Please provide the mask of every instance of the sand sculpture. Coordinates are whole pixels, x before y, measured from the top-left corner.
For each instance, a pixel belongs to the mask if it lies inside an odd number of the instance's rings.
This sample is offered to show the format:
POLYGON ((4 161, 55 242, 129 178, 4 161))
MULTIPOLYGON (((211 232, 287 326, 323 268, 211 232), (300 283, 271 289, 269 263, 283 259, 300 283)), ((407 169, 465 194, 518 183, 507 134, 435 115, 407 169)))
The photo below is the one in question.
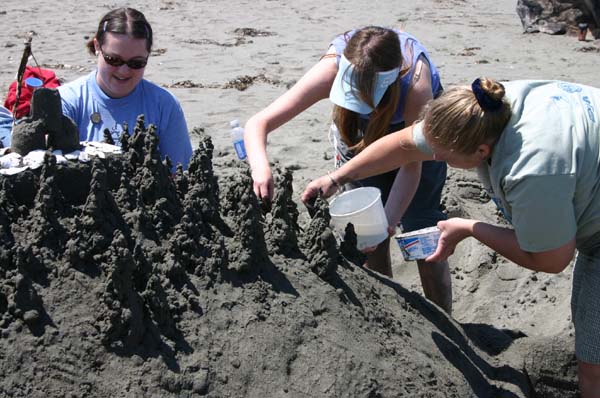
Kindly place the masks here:
POLYGON ((23 156, 34 150, 42 149, 61 150, 66 153, 75 151, 80 148, 78 129, 72 120, 62 114, 61 99, 58 90, 46 88, 39 88, 34 91, 31 102, 31 107, 30 116, 22 119, 13 129, 12 136, 11 149, 23 156))
POLYGON ((540 391, 547 395, 576 390, 571 351, 562 348, 554 356, 568 365, 543 361, 552 346, 543 341, 523 348, 524 335, 484 327, 467 335, 464 328, 419 295, 386 278, 360 267, 364 258, 355 248, 356 238, 350 225, 340 247, 330 229, 327 202, 317 198, 313 219, 300 226, 299 210, 292 198, 292 172, 276 169, 277 194, 269 210, 260 205, 252 191, 248 167, 243 163, 227 163, 227 175, 214 171, 212 139, 203 134, 187 171, 180 168, 172 178, 168 160, 161 161, 153 125, 146 127, 142 116, 130 135, 121 137, 123 153, 94 158, 90 163, 58 163, 49 151, 41 168, 0 178, 0 396, 55 397, 197 397, 470 397, 529 397, 540 391))

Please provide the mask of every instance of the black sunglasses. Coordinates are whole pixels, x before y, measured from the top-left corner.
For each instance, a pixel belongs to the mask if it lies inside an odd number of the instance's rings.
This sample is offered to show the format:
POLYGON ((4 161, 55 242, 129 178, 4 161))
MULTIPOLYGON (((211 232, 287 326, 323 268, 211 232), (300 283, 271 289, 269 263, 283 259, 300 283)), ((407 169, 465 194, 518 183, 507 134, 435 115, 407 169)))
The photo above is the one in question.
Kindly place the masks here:
POLYGON ((131 59, 126 61, 121 58, 117 56, 111 56, 104 53, 102 49, 100 49, 105 62, 110 65, 115 67, 119 67, 125 64, 132 69, 140 69, 144 68, 147 64, 149 58, 143 59, 131 59))

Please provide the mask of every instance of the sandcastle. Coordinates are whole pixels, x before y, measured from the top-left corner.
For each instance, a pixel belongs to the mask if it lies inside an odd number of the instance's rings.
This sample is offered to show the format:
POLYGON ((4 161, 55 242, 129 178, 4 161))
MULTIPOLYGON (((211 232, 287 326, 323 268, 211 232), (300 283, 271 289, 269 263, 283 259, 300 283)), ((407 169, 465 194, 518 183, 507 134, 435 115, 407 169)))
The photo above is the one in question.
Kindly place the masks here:
MULTIPOLYGON (((251 178, 246 163, 226 162, 227 175, 214 172, 212 140, 199 130, 192 131, 199 143, 188 169, 171 174, 169 159, 161 160, 155 130, 140 117, 131 134, 121 136, 122 153, 93 158, 89 163, 71 162, 57 164, 55 156, 48 152, 41 168, 0 177, 0 388, 0 396, 37 396, 262 397, 466 397, 526 397, 532 394, 531 380, 522 368, 522 362, 503 359, 501 352, 522 336, 494 335, 495 352, 479 349, 466 335, 461 326, 416 293, 362 267, 364 256, 356 250, 356 238, 350 226, 340 247, 331 230, 327 201, 318 198, 310 221, 299 223, 300 211, 292 199, 292 172, 276 168, 276 195, 269 210, 260 205, 252 191, 251 178)), ((528 370, 538 367, 538 374, 545 370, 533 359, 528 370)))

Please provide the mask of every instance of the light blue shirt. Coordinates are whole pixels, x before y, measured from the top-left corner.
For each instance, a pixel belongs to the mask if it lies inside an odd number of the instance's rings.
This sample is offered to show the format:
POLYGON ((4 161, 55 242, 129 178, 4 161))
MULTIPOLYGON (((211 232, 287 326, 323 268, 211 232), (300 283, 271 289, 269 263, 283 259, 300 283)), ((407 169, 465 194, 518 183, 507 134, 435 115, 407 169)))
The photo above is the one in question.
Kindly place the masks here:
POLYGON ((12 130, 13 118, 12 113, 6 108, 0 105, 0 142, 2 142, 3 147, 10 147, 11 141, 11 134, 12 130))
MULTIPOLYGON (((600 89, 582 85, 558 81, 514 81, 504 83, 507 98, 510 102, 513 115, 493 149, 490 163, 481 165, 478 170, 479 176, 498 206, 513 225, 520 247, 526 251, 537 252, 558 248, 575 237, 578 250, 591 251, 600 247, 600 89)), ((413 129, 413 137, 418 148, 425 153, 430 152, 422 132, 422 122, 413 129)))
POLYGON ((125 97, 116 99, 108 96, 101 90, 96 81, 96 71, 58 88, 62 101, 63 113, 72 119, 78 127, 81 141, 104 141, 104 129, 109 130, 116 145, 120 145, 119 139, 123 130, 123 122, 128 124, 129 133, 132 135, 138 115, 144 114, 146 126, 153 123, 157 128, 157 133, 159 140, 159 150, 163 159, 168 155, 173 164, 173 171, 179 162, 186 168, 192 155, 192 147, 184 115, 180 105, 176 98, 168 91, 148 81, 143 79, 130 94, 125 97))

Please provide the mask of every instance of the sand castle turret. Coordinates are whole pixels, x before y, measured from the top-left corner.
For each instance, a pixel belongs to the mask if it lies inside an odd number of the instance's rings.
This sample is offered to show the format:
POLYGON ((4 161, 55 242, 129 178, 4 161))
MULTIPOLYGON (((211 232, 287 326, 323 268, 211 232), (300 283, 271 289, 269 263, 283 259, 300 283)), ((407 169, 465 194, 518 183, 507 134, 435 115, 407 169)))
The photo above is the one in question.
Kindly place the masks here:
POLYGON ((13 128, 11 147, 13 151, 23 156, 34 150, 43 149, 61 150, 68 153, 76 150, 80 147, 78 131, 74 122, 62 113, 61 98, 57 89, 41 88, 34 91, 31 103, 31 109, 30 116, 25 118, 13 128))

